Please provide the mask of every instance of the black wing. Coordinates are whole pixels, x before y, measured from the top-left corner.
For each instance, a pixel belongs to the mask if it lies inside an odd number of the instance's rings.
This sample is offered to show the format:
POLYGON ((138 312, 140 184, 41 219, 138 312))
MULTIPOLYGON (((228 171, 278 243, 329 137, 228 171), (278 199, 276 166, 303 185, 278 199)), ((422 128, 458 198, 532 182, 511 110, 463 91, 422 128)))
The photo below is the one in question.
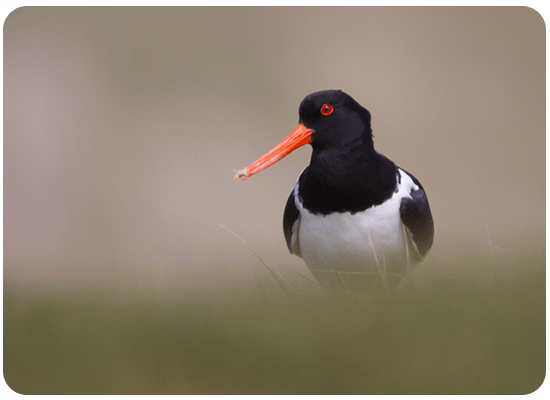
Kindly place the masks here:
POLYGON ((434 224, 427 197, 425 192, 419 181, 412 175, 405 171, 412 179, 419 189, 411 191, 410 198, 403 198, 400 205, 400 215, 403 222, 412 235, 412 240, 418 250, 419 254, 423 259, 432 246, 434 234, 434 224))
POLYGON ((283 227, 284 233, 288 248, 291 254, 295 254, 301 257, 301 253, 298 240, 297 239, 298 231, 300 220, 300 213, 296 206, 295 201, 294 188, 287 201, 284 212, 283 221, 283 227))

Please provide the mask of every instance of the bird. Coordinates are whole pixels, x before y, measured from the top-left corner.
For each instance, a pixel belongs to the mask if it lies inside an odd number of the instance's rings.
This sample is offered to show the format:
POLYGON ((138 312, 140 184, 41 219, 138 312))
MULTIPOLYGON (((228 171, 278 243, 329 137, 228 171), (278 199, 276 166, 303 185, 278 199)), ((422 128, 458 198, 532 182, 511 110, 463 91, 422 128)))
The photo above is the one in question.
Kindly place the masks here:
POLYGON ((336 290, 355 294, 382 295, 395 292, 424 258, 432 247, 434 235, 434 223, 426 193, 420 181, 375 149, 374 144, 370 112, 342 90, 326 90, 308 94, 299 105, 299 123, 285 139, 265 154, 236 174, 234 180, 244 180, 275 163, 299 147, 310 144, 312 148, 310 164, 304 168, 288 198, 283 216, 284 236, 290 253, 302 258, 320 285, 336 290))

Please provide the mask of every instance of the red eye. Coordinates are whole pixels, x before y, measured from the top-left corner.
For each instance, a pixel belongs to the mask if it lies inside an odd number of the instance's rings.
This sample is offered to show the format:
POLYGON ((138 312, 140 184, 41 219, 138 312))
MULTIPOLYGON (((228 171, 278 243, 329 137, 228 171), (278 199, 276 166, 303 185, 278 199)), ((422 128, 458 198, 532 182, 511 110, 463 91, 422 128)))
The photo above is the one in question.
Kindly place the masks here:
POLYGON ((334 111, 334 107, 331 105, 327 103, 326 103, 324 104, 323 104, 320 110, 321 114, 325 115, 325 116, 330 114, 334 111))

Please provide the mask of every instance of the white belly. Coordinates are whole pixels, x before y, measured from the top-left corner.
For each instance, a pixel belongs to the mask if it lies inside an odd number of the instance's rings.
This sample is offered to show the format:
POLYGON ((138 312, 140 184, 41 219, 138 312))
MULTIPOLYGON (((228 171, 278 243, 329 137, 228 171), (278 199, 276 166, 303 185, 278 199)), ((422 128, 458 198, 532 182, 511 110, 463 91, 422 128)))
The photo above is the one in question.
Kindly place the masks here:
POLYGON ((408 272, 411 266, 408 259, 408 244, 399 211, 402 198, 409 195, 411 187, 416 186, 406 174, 402 174, 402 181, 392 198, 382 204, 354 214, 348 212, 325 215, 311 213, 296 201, 301 217, 298 234, 298 238, 302 257, 318 281, 324 285, 353 286, 353 280, 369 281, 368 285, 396 286, 408 272))

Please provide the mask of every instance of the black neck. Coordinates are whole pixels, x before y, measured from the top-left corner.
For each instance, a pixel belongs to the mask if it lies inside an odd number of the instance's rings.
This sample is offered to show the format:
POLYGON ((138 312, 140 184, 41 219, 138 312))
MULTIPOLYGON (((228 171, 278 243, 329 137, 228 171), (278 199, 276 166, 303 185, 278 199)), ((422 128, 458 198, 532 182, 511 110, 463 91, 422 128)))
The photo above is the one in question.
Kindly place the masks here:
POLYGON ((395 164, 369 146, 364 146, 352 150, 337 147, 321 150, 314 149, 310 165, 302 174, 299 181, 299 194, 305 208, 314 213, 327 214, 334 212, 356 212, 363 211, 375 205, 380 204, 392 196, 397 184, 396 174, 397 170, 395 164))

